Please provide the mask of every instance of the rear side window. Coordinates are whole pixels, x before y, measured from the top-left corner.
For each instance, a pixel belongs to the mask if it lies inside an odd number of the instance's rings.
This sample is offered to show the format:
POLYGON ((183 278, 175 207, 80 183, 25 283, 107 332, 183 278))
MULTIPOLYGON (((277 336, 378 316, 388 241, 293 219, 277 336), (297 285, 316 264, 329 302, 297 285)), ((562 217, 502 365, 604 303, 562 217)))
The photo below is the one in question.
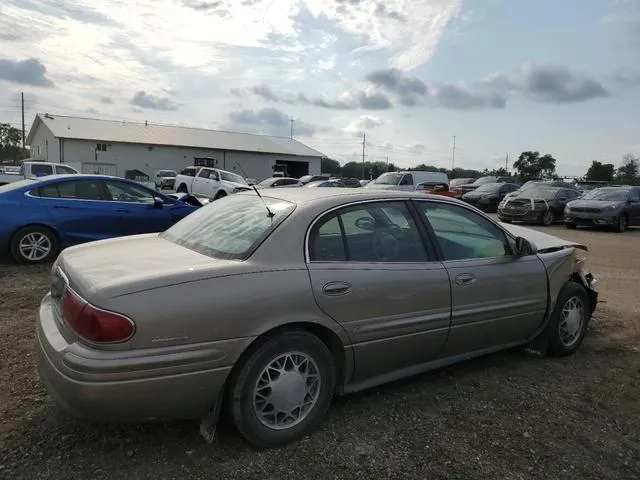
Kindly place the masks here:
POLYGON ((64 174, 76 174, 76 171, 73 169, 69 167, 58 165, 56 168, 59 173, 64 174))
POLYGON ((43 165, 35 164, 31 166, 31 171, 34 176, 38 177, 52 175, 53 173, 53 166, 51 165, 43 165))
POLYGON ((102 190, 99 182, 91 180, 83 180, 81 181, 71 181, 48 184, 40 187, 31 193, 44 198, 56 198, 67 199, 90 200, 103 200, 102 190))
POLYGON ((245 260, 253 251, 295 208, 295 204, 283 200, 266 197, 262 200, 256 195, 235 194, 215 201, 197 210, 162 233, 161 237, 202 254, 216 258, 245 260), (270 217, 266 206, 274 215, 270 217))

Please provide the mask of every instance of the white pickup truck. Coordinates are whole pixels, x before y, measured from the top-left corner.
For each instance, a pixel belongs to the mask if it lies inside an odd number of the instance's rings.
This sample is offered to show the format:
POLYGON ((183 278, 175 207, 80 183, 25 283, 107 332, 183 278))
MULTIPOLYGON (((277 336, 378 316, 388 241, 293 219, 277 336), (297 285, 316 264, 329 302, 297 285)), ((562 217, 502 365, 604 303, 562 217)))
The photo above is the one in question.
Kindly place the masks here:
POLYGON ((250 190, 251 188, 243 177, 237 174, 223 170, 206 167, 187 167, 175 178, 175 187, 177 193, 187 193, 197 197, 205 198, 213 200, 242 191, 250 190))
POLYGON ((59 174, 76 174, 80 173, 76 169, 66 165, 48 162, 26 161, 22 163, 22 164, 18 173, 8 173, 0 174, 0 185, 5 185, 20 180, 37 178, 59 174))

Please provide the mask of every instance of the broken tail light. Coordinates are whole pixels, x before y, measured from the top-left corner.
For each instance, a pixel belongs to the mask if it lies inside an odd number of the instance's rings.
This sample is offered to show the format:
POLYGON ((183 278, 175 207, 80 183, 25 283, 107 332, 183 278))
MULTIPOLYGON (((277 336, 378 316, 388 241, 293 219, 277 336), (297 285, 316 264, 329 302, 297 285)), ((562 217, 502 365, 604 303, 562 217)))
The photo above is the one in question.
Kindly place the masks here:
POLYGON ((63 318, 72 330, 81 337, 92 343, 118 343, 128 340, 134 334, 135 326, 132 320, 121 314, 101 309, 93 306, 84 300, 67 286, 63 295, 63 318))

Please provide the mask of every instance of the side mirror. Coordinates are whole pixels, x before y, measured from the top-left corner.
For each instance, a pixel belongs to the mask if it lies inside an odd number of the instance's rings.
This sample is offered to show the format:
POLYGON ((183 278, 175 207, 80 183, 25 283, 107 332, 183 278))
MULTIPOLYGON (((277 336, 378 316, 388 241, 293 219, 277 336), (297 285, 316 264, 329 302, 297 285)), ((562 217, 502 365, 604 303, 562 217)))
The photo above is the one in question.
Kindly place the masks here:
POLYGON ((153 203, 154 208, 162 208, 164 204, 164 200, 162 198, 158 197, 154 197, 154 205, 153 203))
POLYGON ((363 230, 369 231, 373 231, 375 228, 375 222, 372 218, 368 217, 361 217, 357 219, 356 218, 355 225, 356 227, 363 230))
POLYGON ((515 253, 516 257, 528 256, 536 253, 537 249, 526 239, 522 237, 516 237, 515 242, 515 253))

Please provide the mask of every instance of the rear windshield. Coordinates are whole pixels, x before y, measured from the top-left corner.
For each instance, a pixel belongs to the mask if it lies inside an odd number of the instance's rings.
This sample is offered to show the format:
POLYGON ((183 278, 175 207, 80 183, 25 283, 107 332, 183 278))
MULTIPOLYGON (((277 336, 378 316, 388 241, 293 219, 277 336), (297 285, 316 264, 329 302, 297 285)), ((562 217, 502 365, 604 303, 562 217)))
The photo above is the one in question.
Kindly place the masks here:
POLYGON ((488 183, 494 183, 498 180, 497 179, 496 177, 488 176, 486 177, 481 177, 477 179, 472 183, 475 185, 482 185, 488 183))
POLYGON ((546 187, 541 184, 537 185, 533 185, 532 187, 521 190, 516 193, 515 198, 538 199, 551 200, 555 199, 556 196, 560 189, 556 188, 546 187))
POLYGON ((160 235, 165 239, 210 257, 225 259, 245 259, 295 208, 295 203, 263 196, 264 201, 254 193, 250 194, 237 194, 221 198, 197 210, 183 219, 160 235), (268 216, 268 209, 273 213, 273 217, 268 216))
POLYGON ((23 179, 25 180, 20 180, 4 185, 0 186, 0 193, 8 192, 14 190, 21 188, 28 185, 32 184, 37 180, 33 179, 23 179))

